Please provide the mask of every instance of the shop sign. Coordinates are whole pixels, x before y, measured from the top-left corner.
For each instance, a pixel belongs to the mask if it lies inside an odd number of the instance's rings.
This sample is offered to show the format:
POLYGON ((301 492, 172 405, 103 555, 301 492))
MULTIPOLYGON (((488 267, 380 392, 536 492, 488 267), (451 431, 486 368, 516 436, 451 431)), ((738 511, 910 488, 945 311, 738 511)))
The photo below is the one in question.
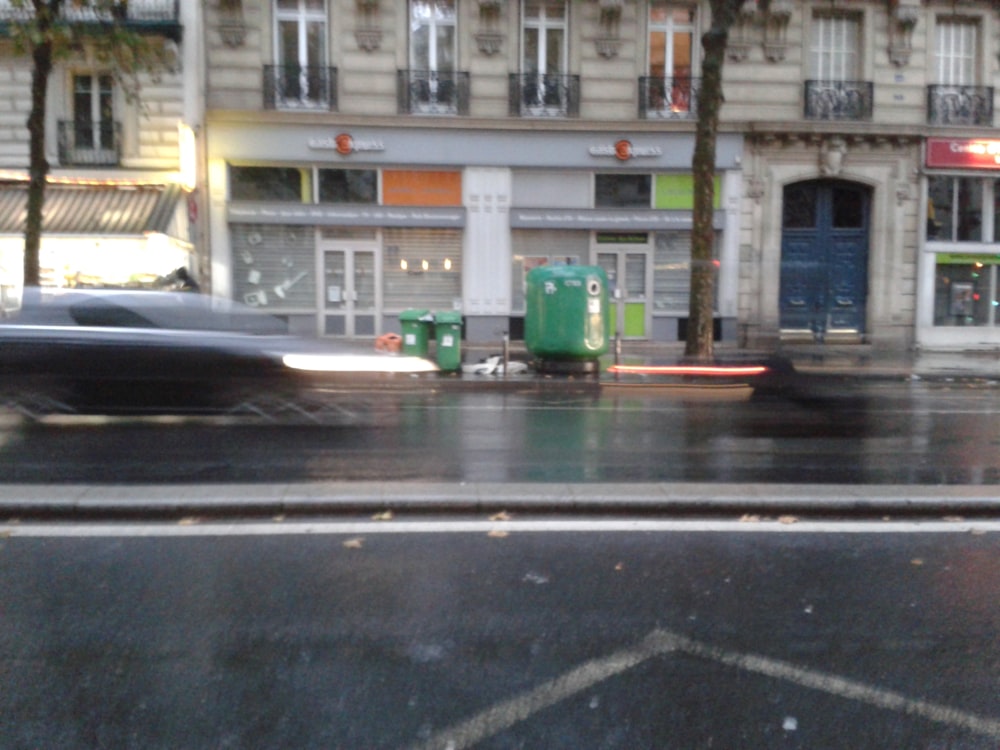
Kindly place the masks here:
POLYGON ((1000 169, 1000 140, 978 139, 929 138, 927 142, 926 165, 931 168, 1000 169))
POLYGON ((318 150, 333 150, 344 157, 357 152, 380 152, 385 150, 384 142, 376 139, 358 139, 347 133, 343 133, 330 137, 316 137, 308 139, 308 148, 318 150))
POLYGON ((243 202, 230 204, 227 209, 228 221, 241 223, 322 226, 432 227, 437 228, 464 227, 466 218, 465 209, 461 207, 450 208, 424 207, 395 207, 319 204, 297 204, 243 202))
MULTIPOLYGON (((510 224, 512 228, 525 229, 575 229, 596 231, 629 232, 649 230, 686 230, 692 228, 692 214, 688 211, 573 209, 515 209, 510 210, 510 224)), ((722 230, 725 225, 724 211, 715 211, 713 217, 713 228, 722 230)))
POLYGON ((627 139, 623 139, 611 144, 591 146, 588 151, 591 156, 600 157, 612 156, 621 161, 627 161, 633 158, 658 157, 663 155, 663 149, 658 146, 636 146, 627 139))
POLYGON ((935 253, 935 259, 938 264, 957 265, 1000 265, 1000 255, 990 255, 970 253, 935 253))

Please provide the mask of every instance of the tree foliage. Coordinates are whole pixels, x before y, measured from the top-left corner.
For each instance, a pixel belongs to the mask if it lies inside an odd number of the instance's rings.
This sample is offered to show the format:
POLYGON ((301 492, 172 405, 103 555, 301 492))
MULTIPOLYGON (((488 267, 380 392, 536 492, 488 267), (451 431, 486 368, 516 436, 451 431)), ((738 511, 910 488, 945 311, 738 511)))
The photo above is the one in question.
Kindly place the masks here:
POLYGON ((77 58, 86 50, 95 62, 111 72, 128 102, 137 102, 141 91, 141 74, 172 68, 176 63, 173 52, 162 40, 132 31, 127 22, 127 0, 9 0, 7 28, 16 53, 30 58, 32 63, 31 108, 26 124, 29 134, 29 180, 24 252, 24 285, 34 286, 40 283, 39 261, 45 188, 50 166, 46 157, 46 135, 45 128, 48 82, 54 68, 60 62, 77 58))
POLYGON ((691 262, 691 286, 685 356, 696 359, 711 359, 714 354, 713 332, 716 266, 714 262, 715 231, 713 225, 715 186, 716 145, 720 111, 723 101, 722 75, 729 32, 745 0, 709 0, 711 15, 710 26, 702 37, 703 56, 701 86, 698 99, 698 114, 694 152, 692 162, 694 193, 691 262))

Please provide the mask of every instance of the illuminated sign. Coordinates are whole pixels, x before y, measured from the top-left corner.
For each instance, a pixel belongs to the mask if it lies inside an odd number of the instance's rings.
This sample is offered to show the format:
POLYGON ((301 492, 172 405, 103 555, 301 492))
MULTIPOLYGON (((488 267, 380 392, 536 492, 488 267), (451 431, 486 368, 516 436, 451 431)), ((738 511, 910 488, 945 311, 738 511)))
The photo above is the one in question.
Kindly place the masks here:
POLYGON ((657 157, 662 156, 663 152, 662 148, 655 146, 650 146, 644 147, 635 145, 627 140, 623 139, 611 144, 590 147, 588 151, 591 156, 612 156, 621 161, 626 161, 633 158, 646 157, 657 157))
POLYGON ((368 151, 385 151, 385 146, 382 141, 375 139, 358 139, 347 133, 342 133, 332 137, 309 138, 308 143, 309 149, 332 150, 343 156, 347 156, 353 153, 368 151))
POLYGON ((1000 140, 979 139, 928 138, 925 163, 928 168, 956 168, 1000 170, 1000 140))

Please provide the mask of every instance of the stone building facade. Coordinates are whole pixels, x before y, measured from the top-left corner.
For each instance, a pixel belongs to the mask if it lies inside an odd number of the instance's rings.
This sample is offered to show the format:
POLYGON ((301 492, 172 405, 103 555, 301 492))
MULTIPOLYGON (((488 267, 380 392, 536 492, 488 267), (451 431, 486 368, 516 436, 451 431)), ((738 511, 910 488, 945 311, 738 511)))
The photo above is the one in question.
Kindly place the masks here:
MULTIPOLYGON (((87 29, 99 29, 107 19, 92 7, 65 4, 63 22, 83 31, 83 41, 66 57, 58 58, 48 80, 44 151, 50 167, 43 221, 40 270, 44 284, 55 286, 140 284, 183 266, 197 266, 193 226, 195 174, 194 128, 199 116, 199 44, 190 41, 198 4, 168 0, 129 0, 118 20, 132 32, 145 35, 161 48, 163 65, 152 73, 140 74, 135 81, 117 74, 102 47, 102 34, 87 34, 87 29)), ((29 155, 27 120, 31 104, 32 61, 13 45, 13 29, 28 11, 8 1, 0 5, 0 287, 17 288, 21 282, 29 155)))

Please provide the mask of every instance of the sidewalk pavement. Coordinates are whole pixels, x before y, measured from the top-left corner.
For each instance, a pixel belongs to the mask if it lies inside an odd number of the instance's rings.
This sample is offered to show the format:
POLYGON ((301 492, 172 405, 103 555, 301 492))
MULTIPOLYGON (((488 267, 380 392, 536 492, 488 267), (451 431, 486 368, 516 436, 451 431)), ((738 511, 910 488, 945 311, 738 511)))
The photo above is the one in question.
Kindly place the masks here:
MULTIPOLYGON (((955 351, 881 350, 868 345, 807 344, 784 345, 772 351, 742 349, 733 344, 724 343, 715 345, 715 358, 722 363, 780 362, 793 367, 795 373, 801 375, 864 379, 949 381, 954 380, 1000 381, 1000 350, 979 351, 975 350, 955 351)), ((684 343, 624 342, 619 355, 613 351, 600 359, 598 376, 601 381, 616 379, 608 373, 608 368, 615 363, 646 365, 676 364, 684 361, 684 343)), ((503 354, 503 344, 480 344, 467 345, 463 352, 465 365, 503 354)), ((532 358, 519 341, 509 345, 509 359, 513 362, 530 362, 532 358)), ((501 378, 503 374, 475 375, 463 373, 461 379, 481 382, 501 378)))
POLYGON ((1000 493, 996 486, 854 485, 694 483, 541 483, 344 481, 291 484, 105 485, 0 485, 0 541, 29 519, 73 522, 104 521, 180 522, 182 526, 215 520, 265 519, 278 524, 287 517, 318 518, 329 515, 385 521, 398 517, 412 520, 437 515, 492 520, 499 525, 515 516, 602 515, 620 516, 660 514, 681 517, 710 517, 776 522, 783 517, 872 518, 880 520, 996 518, 1000 513, 1000 493))

